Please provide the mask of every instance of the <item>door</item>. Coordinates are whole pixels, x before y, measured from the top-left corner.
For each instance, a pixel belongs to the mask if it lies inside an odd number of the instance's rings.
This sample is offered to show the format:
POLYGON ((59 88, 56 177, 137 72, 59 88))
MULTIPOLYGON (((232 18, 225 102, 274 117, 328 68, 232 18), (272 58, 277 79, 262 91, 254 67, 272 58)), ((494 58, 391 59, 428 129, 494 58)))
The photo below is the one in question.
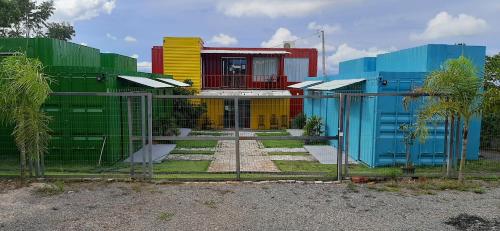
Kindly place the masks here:
MULTIPOLYGON (((250 128, 250 100, 240 100, 239 103, 239 122, 240 128, 250 128)), ((235 122, 234 118, 235 118, 234 102, 233 98, 228 100, 224 100, 224 128, 234 128, 235 126, 235 122)))
POLYGON ((246 86, 246 78, 247 62, 245 58, 222 58, 222 79, 223 87, 230 88, 242 88, 246 86))

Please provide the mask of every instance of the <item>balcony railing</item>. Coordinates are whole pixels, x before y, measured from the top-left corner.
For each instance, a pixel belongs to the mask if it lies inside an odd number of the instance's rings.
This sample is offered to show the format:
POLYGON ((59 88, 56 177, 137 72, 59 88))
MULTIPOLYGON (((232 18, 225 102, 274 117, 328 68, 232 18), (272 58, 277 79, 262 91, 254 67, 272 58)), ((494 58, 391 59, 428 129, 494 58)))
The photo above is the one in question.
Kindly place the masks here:
POLYGON ((202 89, 286 89, 287 83, 287 77, 285 76, 270 75, 268 76, 244 75, 203 75, 203 85, 202 89))

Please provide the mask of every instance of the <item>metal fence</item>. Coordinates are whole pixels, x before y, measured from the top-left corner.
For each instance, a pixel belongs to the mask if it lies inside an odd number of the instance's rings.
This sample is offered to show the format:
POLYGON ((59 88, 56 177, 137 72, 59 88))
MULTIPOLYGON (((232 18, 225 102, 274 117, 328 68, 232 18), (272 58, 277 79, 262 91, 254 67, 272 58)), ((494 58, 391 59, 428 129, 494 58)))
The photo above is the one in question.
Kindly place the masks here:
MULTIPOLYGON (((144 179, 189 180, 258 180, 275 179, 298 180, 335 180, 353 177, 446 176, 455 176, 460 158, 461 130, 457 129, 462 124, 455 118, 439 118, 428 124, 429 134, 425 141, 414 140, 408 144, 405 138, 411 131, 422 103, 430 96, 416 96, 407 108, 403 107, 403 97, 411 95, 396 93, 370 94, 350 92, 329 94, 289 95, 245 95, 241 96, 205 95, 156 95, 149 93, 124 92, 120 93, 54 93, 44 107, 44 111, 50 116, 51 140, 48 153, 43 159, 45 177, 118 177, 144 179), (406 174, 404 168, 408 152, 415 174, 406 174), (313 118, 320 119, 319 126, 314 126, 313 118), (295 109, 303 107, 303 113, 295 109), (406 131, 402 125, 408 125, 406 131)), ((499 136, 495 131, 486 130, 483 116, 482 140, 470 135, 469 145, 480 153, 472 153, 466 163, 466 174, 471 177, 500 177, 500 164, 498 147, 495 143, 499 136)), ((1 128, 0 176, 19 176, 19 156, 9 128, 1 128)))

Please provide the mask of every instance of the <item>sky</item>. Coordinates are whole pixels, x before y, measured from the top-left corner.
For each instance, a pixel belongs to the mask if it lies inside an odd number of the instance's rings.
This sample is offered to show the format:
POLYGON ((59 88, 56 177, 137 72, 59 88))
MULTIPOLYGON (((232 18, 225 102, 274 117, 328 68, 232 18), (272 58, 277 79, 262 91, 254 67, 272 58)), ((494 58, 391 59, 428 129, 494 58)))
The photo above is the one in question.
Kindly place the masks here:
POLYGON ((296 47, 306 47, 321 48, 321 40, 317 31, 325 30, 325 40, 327 67, 327 73, 334 74, 338 72, 338 62, 431 43, 446 44, 464 43, 468 45, 482 45, 487 47, 487 55, 500 53, 500 0, 141 0, 54 0, 56 9, 52 20, 67 21, 74 25, 76 32, 73 42, 98 48, 103 52, 113 52, 137 58, 139 70, 151 72, 151 46, 162 44, 162 38, 166 36, 194 36, 202 38, 206 46, 249 47, 281 47, 284 41, 293 41, 296 47))

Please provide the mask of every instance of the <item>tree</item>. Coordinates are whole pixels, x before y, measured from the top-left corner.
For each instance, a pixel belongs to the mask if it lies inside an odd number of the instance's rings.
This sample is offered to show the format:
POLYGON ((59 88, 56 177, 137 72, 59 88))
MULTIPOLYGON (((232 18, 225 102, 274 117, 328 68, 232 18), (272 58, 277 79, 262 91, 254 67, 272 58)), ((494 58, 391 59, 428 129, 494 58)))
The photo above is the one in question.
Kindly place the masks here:
POLYGON ((48 1, 44 1, 38 4, 32 0, 0 0, 0 37, 47 37, 68 40, 72 38, 75 35, 73 27, 67 23, 49 23, 48 21, 54 12, 54 4, 52 0, 48 1))
POLYGON ((50 23, 46 26, 48 30, 45 35, 50 38, 53 38, 65 41, 71 40, 72 37, 75 36, 75 31, 73 27, 69 24, 64 22, 62 23, 50 23))
POLYGON ((33 165, 33 161, 35 164, 35 175, 40 176, 43 171, 43 157, 47 150, 50 135, 48 126, 49 118, 41 109, 43 103, 44 103, 51 91, 49 86, 50 78, 42 74, 42 63, 36 59, 27 58, 24 54, 19 53, 12 56, 4 58, 0 64, 0 122, 7 125, 14 125, 14 130, 12 134, 20 153, 20 164, 21 178, 24 178, 27 158, 30 164, 30 175, 32 175, 33 165))
POLYGON ((467 147, 469 127, 470 122, 473 117, 480 114, 482 106, 481 101, 481 89, 482 85, 481 81, 477 75, 476 69, 471 61, 463 56, 458 58, 449 60, 445 63, 444 68, 430 73, 426 78, 421 89, 416 91, 430 95, 424 103, 418 114, 416 132, 422 141, 428 136, 428 122, 434 120, 439 120, 451 115, 455 115, 463 121, 462 125, 462 144, 461 157, 458 177, 460 181, 464 180, 464 170, 467 151, 467 147))

